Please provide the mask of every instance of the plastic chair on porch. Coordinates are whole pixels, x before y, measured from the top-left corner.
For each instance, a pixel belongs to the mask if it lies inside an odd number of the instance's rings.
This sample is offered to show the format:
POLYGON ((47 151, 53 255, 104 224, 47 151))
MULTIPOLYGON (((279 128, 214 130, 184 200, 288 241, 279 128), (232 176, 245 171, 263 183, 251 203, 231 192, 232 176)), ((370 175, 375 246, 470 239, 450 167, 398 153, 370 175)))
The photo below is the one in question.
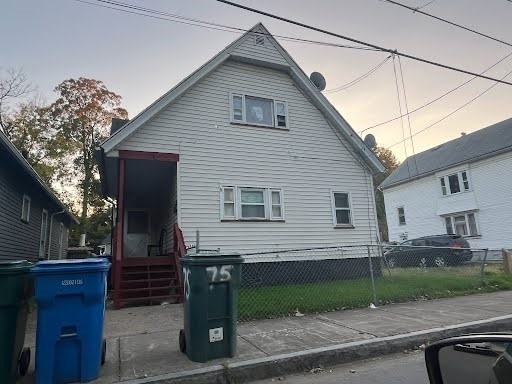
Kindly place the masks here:
POLYGON ((148 245, 147 248, 147 256, 152 256, 152 250, 155 249, 157 250, 157 254, 154 256, 159 256, 163 255, 163 249, 164 241, 166 230, 167 229, 163 228, 161 230, 158 244, 148 245))

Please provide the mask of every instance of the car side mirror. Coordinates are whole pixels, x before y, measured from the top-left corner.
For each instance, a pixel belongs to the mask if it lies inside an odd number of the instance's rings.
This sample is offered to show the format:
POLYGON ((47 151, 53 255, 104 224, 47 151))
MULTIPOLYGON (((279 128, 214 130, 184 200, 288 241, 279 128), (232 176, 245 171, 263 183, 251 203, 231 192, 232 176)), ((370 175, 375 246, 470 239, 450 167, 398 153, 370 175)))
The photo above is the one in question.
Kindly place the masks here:
POLYGON ((501 384, 512 383, 512 334, 501 334, 483 334, 463 336, 445 339, 434 343, 426 348, 425 355, 426 367, 431 384, 455 384, 462 383, 485 384, 501 384))

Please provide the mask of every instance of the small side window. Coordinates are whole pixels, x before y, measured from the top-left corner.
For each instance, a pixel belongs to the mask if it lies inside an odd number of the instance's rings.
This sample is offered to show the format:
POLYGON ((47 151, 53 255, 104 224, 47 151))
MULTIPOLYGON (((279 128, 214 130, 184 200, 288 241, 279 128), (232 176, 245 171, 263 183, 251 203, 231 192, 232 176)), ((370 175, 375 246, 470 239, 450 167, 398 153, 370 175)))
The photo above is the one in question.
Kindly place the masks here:
POLYGON ((28 223, 30 219, 30 218, 31 198, 27 195, 23 195, 22 209, 21 216, 21 220, 28 223))
POLYGON ((275 104, 275 108, 276 114, 275 119, 276 123, 276 127, 282 128, 286 128, 288 126, 287 117, 287 107, 286 102, 280 101, 276 101, 275 104))
POLYGON ((406 225, 406 221, 404 207, 399 207, 397 208, 398 212, 399 225, 406 225))
POLYGON ((279 220, 283 219, 283 210, 282 191, 280 190, 270 190, 271 196, 271 220, 279 220))
POLYGON ((235 187, 224 187, 222 190, 222 203, 223 207, 222 210, 223 214, 223 218, 228 219, 235 219, 236 215, 235 214, 235 187))
POLYGON ((242 121, 244 120, 243 115, 244 110, 243 105, 243 96, 234 94, 232 96, 232 119, 235 121, 242 121))
POLYGON ((445 178, 443 176, 441 179, 440 177, 440 182, 442 191, 442 195, 445 196, 447 195, 447 191, 445 182, 445 178))

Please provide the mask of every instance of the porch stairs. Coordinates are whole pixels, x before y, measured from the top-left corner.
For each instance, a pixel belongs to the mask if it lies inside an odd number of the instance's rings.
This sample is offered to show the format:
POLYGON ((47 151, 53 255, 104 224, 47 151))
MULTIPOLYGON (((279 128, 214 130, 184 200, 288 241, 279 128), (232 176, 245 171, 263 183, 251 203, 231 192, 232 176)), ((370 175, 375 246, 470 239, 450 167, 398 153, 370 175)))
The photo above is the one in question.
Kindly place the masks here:
MULTIPOLYGON (((117 309, 127 306, 140 305, 148 305, 161 304, 162 302, 179 303, 183 302, 183 289, 180 271, 180 258, 186 254, 185 246, 181 229, 176 225, 174 225, 174 250, 172 254, 159 256, 133 257, 116 259, 113 266, 115 270, 114 279, 114 307, 117 309)), ((114 242, 116 249, 117 244, 114 242)))
POLYGON ((179 271, 174 262, 174 256, 155 256, 153 257, 135 258, 131 259, 127 258, 122 261, 119 300, 121 306, 143 304, 152 305, 167 301, 171 303, 175 303, 180 302, 183 296, 181 284, 178 275, 179 271))

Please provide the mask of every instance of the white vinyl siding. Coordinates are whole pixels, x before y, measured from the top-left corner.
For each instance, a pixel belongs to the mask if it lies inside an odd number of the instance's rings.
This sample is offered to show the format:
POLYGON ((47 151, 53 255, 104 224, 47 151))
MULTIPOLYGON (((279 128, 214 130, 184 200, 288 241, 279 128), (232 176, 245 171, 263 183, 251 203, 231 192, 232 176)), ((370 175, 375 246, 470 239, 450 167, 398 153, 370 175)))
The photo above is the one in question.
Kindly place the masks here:
POLYGON ((288 128, 288 118, 287 105, 286 101, 281 101, 270 98, 255 96, 239 93, 231 93, 230 99, 231 107, 231 121, 234 123, 239 123, 259 126, 279 128, 288 128))
POLYGON ((281 189, 260 187, 237 187, 221 187, 221 220, 282 220, 284 209, 281 189))
POLYGON ((255 60, 263 60, 280 65, 289 65, 279 52, 273 45, 268 38, 262 34, 252 33, 254 34, 249 34, 231 54, 237 56, 242 56, 245 58, 255 60), (263 44, 257 44, 255 43, 263 38, 263 44))
POLYGON ((460 212, 475 212, 474 224, 470 215, 467 225, 469 233, 475 233, 475 226, 478 236, 469 238, 469 242, 472 247, 478 248, 501 249, 512 249, 512 238, 509 233, 512 226, 512 205, 509 198, 512 187, 512 178, 503 177, 512 170, 512 151, 465 165, 463 169, 458 167, 400 185, 392 188, 384 189, 384 194, 390 241, 398 241, 405 228, 398 225, 397 211, 394 207, 402 205, 407 206, 407 231, 410 239, 434 234, 442 234, 448 231, 445 218, 456 215, 460 212), (468 183, 469 191, 447 196, 440 196, 440 177, 461 172, 461 179, 465 170, 468 183), (437 195, 438 199, 432 198, 437 195))
POLYGON ((180 205, 181 225, 187 245, 195 243, 195 230, 201 230, 201 241, 206 248, 233 251, 292 248, 345 244, 365 244, 378 239, 372 197, 371 176, 361 168, 360 163, 349 150, 350 146, 329 124, 319 110, 298 90, 290 76, 283 72, 237 62, 227 62, 188 91, 115 149, 172 153, 180 153, 180 205), (284 222, 272 221, 264 223, 257 222, 219 221, 221 203, 219 190, 220 186, 256 186, 283 189, 284 222), (231 123, 229 94, 234 90, 240 90, 249 95, 271 95, 277 100, 287 100, 290 129, 285 135, 280 129, 266 129, 250 126, 241 127, 231 123), (352 218, 355 229, 345 232, 333 229, 332 206, 329 197, 330 189, 351 192, 352 218), (199 109, 198 100, 202 101, 199 109))
POLYGON ((21 220, 27 223, 30 221, 31 198, 27 195, 23 195, 22 201, 22 205, 21 220))

